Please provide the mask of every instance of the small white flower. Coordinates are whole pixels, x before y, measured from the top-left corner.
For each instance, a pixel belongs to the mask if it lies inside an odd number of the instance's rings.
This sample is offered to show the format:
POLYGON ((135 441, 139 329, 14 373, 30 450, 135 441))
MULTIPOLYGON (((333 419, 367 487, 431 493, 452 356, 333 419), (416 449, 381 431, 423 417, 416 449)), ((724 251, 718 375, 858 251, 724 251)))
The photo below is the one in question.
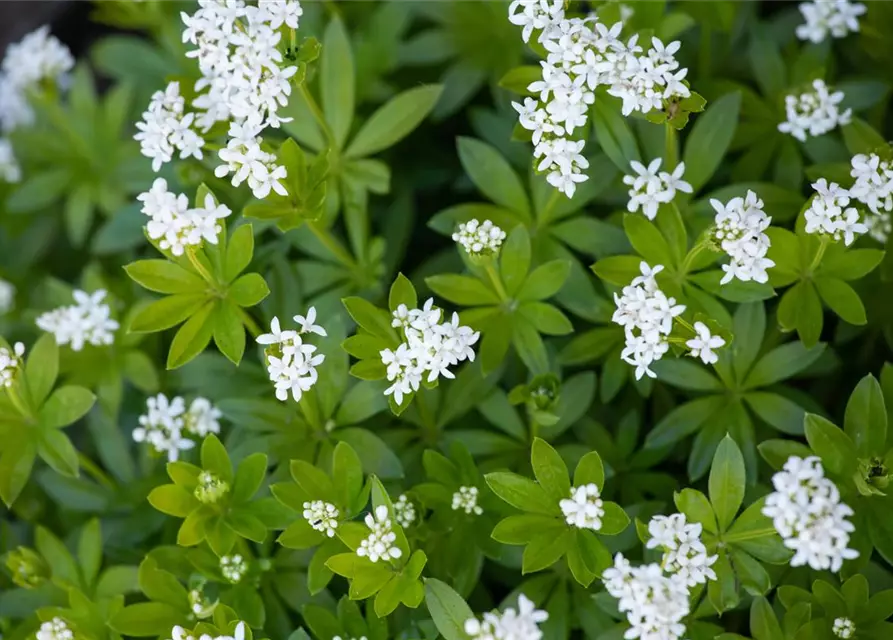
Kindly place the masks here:
POLYGON ((415 506, 405 494, 401 494, 396 502, 394 502, 394 518, 401 527, 406 528, 413 524, 417 518, 415 506))
POLYGON ((220 564, 221 572, 228 581, 234 584, 240 582, 243 576, 248 571, 248 565, 241 555, 237 554, 231 556, 225 555, 220 558, 220 564))
MULTIPOLYGON (((139 427, 135 429, 132 434, 134 441, 139 443, 146 442, 158 453, 166 454, 169 461, 176 461, 181 451, 192 449, 196 443, 184 434, 187 418, 187 414, 183 397, 176 396, 170 400, 162 393, 147 399, 147 412, 139 417, 139 427)), ((206 417, 203 409, 200 416, 198 411, 188 419, 193 422, 192 429, 200 429, 209 428, 209 424, 203 424, 200 428, 195 421, 197 417, 206 417)))
POLYGON ((845 617, 838 617, 833 622, 832 631, 834 635, 844 640, 849 640, 855 634, 856 628, 852 620, 845 617))
POLYGON ((763 283, 768 281, 767 269, 776 264, 766 256, 772 242, 765 232, 772 220, 763 212, 763 203, 753 191, 748 190, 745 198, 735 197, 725 204, 711 198, 710 203, 716 212, 712 234, 714 241, 730 256, 730 262, 721 266, 725 274, 720 283, 724 286, 734 278, 744 281, 752 281, 763 283))
POLYGON ((22 365, 25 348, 23 343, 17 341, 11 351, 5 347, 0 347, 0 387, 7 388, 12 385, 16 376, 22 365))
POLYGON ((684 514, 677 513, 669 516, 655 515, 648 524, 650 538, 645 545, 648 549, 661 548, 665 551, 661 564, 666 572, 677 575, 690 587, 705 583, 709 580, 717 580, 716 574, 711 567, 719 557, 715 555, 708 555, 707 550, 701 539, 702 527, 701 523, 687 523, 684 514))
POLYGON ((16 287, 10 282, 0 279, 0 315, 5 314, 12 310, 15 305, 15 301, 16 287))
POLYGON ((544 636, 538 626, 548 619, 548 613, 542 610, 538 610, 533 602, 522 593, 518 599, 518 608, 508 607, 501 613, 497 612, 488 612, 483 614, 482 619, 472 618, 465 621, 463 629, 467 635, 474 640, 541 640, 544 636))
POLYGON ((866 11, 865 5, 844 0, 814 0, 810 2, 803 2, 799 4, 799 9, 806 23, 796 27, 796 34, 799 39, 819 43, 826 39, 829 34, 835 38, 844 38, 850 33, 859 31, 858 17, 862 16, 866 11))
POLYGON ((473 219, 465 223, 461 223, 456 232, 452 234, 452 239, 463 247, 468 254, 473 256, 490 255, 497 253, 506 236, 505 232, 489 220, 479 223, 477 219, 473 219))
POLYGON ((174 194, 167 189, 167 182, 162 178, 157 178, 149 191, 139 195, 136 199, 143 203, 141 211, 150 218, 145 228, 151 240, 159 240, 159 247, 163 250, 170 250, 175 257, 183 255, 187 247, 200 247, 205 242, 216 245, 222 228, 218 221, 231 215, 231 210, 223 204, 216 204, 212 195, 207 194, 202 207, 189 208, 188 199, 184 194, 174 194))
POLYGON ((813 90, 797 95, 789 95, 785 97, 786 120, 778 125, 778 130, 784 133, 788 133, 802 142, 806 141, 808 137, 820 136, 838 127, 849 123, 851 118, 851 108, 841 112, 838 106, 844 98, 844 94, 841 90, 831 93, 823 80, 817 79, 812 82, 813 90))
POLYGON ((268 347, 266 351, 267 369, 270 381, 274 384, 276 398, 286 402, 290 393, 295 402, 300 401, 303 394, 311 389, 318 379, 317 367, 325 361, 325 355, 317 353, 317 346, 304 342, 302 336, 311 333, 326 336, 325 328, 315 324, 316 314, 315 308, 311 307, 306 316, 296 315, 293 319, 301 325, 301 331, 282 330, 278 318, 274 317, 271 322, 271 332, 257 337, 257 342, 268 347))
POLYGON ((772 482, 775 490, 766 499, 762 513, 773 520, 773 525, 784 541, 785 546, 796 553, 790 562, 793 567, 807 565, 817 571, 821 570, 840 571, 844 560, 858 558, 859 552, 847 546, 854 527, 846 518, 854 515, 853 509, 841 501, 837 486, 824 475, 824 470, 818 457, 811 456, 804 459, 792 455, 785 464, 783 470, 773 475, 772 482))
POLYGON ((672 173, 659 171, 662 162, 662 158, 655 158, 647 167, 635 160, 630 163, 635 175, 624 176, 623 182, 630 186, 628 208, 629 212, 636 212, 641 208, 644 215, 651 221, 656 217, 660 204, 672 202, 678 190, 687 193, 692 193, 692 186, 682 179, 685 169, 684 163, 680 163, 672 173))
POLYGON ((89 294, 77 289, 72 293, 76 304, 58 308, 40 315, 36 321, 37 327, 44 331, 54 334, 56 341, 59 345, 69 345, 73 351, 79 351, 88 343, 95 346, 105 346, 113 344, 115 331, 119 328, 119 323, 110 317, 110 307, 102 302, 106 295, 106 291, 101 289, 89 294))
POLYGON ((294 321, 301 325, 300 333, 314 333, 320 336, 326 337, 328 335, 322 326, 314 324, 316 319, 316 308, 311 306, 308 310, 306 317, 301 315, 295 315, 293 318, 294 321))
POLYGON ((570 498, 560 500, 559 505, 567 523, 575 527, 599 531, 602 526, 602 519, 605 513, 598 486, 594 482, 576 487, 572 487, 570 491, 570 498))
POLYGON ((719 336, 712 335, 708 327, 703 323, 699 321, 693 325, 698 336, 687 341, 686 345, 690 350, 690 356, 699 358, 706 364, 713 364, 718 361, 718 357, 713 350, 720 348, 725 345, 725 340, 719 336))
POLYGON ((201 397, 197 397, 193 401, 184 416, 183 424, 185 431, 198 437, 202 438, 211 433, 216 434, 220 434, 220 425, 218 420, 222 417, 222 412, 217 408, 208 400, 201 397))
POLYGON ((829 183, 823 178, 812 185, 816 193, 813 197, 808 208, 804 211, 805 231, 810 234, 827 235, 837 241, 843 240, 846 246, 854 241, 856 236, 866 233, 869 229, 867 225, 860 221, 858 211, 853 207, 848 207, 851 195, 849 191, 840 187, 837 183, 829 183))
POLYGON ((458 491, 453 493, 451 509, 455 510, 462 510, 467 514, 481 515, 484 511, 478 504, 478 496, 479 492, 477 487, 473 487, 461 486, 458 491))
POLYGON ((368 537, 361 542, 361 546, 355 551, 359 557, 368 557, 370 561, 374 563, 380 560, 399 559, 402 555, 401 549, 395 545, 396 535, 392 530, 391 520, 388 516, 388 507, 380 504, 372 513, 367 514, 364 521, 366 525, 371 531, 368 537))
POLYGON ((0 180, 9 183, 18 183, 21 179, 21 170, 14 153, 13 147, 8 139, 4 138, 0 138, 0 180))
POLYGON ((330 538, 334 537, 338 524, 339 511, 333 504, 320 500, 314 500, 313 502, 303 502, 303 517, 311 526, 315 530, 323 533, 330 538))
POLYGON ((54 617, 52 620, 42 623, 36 635, 37 640, 74 640, 75 636, 73 632, 65 621, 59 617, 54 617))

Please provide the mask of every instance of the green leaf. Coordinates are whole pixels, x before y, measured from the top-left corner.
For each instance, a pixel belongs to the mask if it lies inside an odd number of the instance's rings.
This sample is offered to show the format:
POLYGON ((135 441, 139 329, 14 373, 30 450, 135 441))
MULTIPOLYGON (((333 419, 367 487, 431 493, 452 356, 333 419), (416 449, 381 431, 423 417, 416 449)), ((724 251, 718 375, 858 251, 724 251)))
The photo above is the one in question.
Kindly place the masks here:
POLYGON ((95 402, 95 396, 88 390, 82 387, 74 386, 65 386, 54 391, 40 411, 41 424, 48 428, 57 428, 69 425, 81 418, 88 412, 95 402))
POLYGON ((560 510, 557 501, 553 500, 542 487, 528 478, 509 472, 493 472, 485 475, 485 479, 491 490, 504 501, 522 511, 547 515, 560 515, 560 510))
POLYGON ((179 294, 169 296, 140 307, 131 320, 129 331, 135 333, 144 333, 161 331, 176 325, 195 315, 209 300, 208 296, 204 294, 179 294))
POLYGON ((624 214, 623 223, 626 233, 633 247, 651 267, 658 265, 671 266, 675 265, 669 245, 660 230, 643 216, 635 214, 624 214))
POLYGON ((56 471, 64 476, 77 477, 79 465, 77 452, 70 440, 62 431, 53 429, 42 429, 39 433, 37 441, 37 451, 41 458, 56 471))
POLYGON ((213 324, 213 339, 220 352, 236 365, 240 364, 245 348, 245 330, 237 308, 230 301, 224 301, 217 305, 210 320, 213 324))
POLYGON ((542 302, 528 302, 520 305, 519 310, 520 314, 531 323, 538 332, 547 335, 565 335, 573 332, 573 325, 566 315, 555 306, 551 304, 542 302))
POLYGON ((741 100, 741 94, 737 92, 725 95, 712 103, 703 114, 697 117, 687 140, 683 155, 683 160, 686 166, 684 179, 690 183, 695 193, 709 181, 718 167, 735 134, 741 100))
POLYGON ((59 350, 54 336, 50 334, 44 334, 37 341, 28 355, 25 367, 25 376, 32 401, 35 407, 40 407, 44 402, 55 384, 58 375, 59 363, 59 350))
POLYGON ((208 302, 196 312, 182 325, 173 338, 168 355, 166 367, 168 370, 179 368, 200 354, 210 342, 214 328, 212 313, 217 305, 213 302, 208 302))
POLYGON ((864 325, 867 321, 865 309, 860 297, 853 288, 841 279, 824 277, 817 277, 814 281, 817 290, 821 298, 827 306, 846 322, 855 325, 864 325))
POLYGON ((180 486, 175 484, 166 484, 154 488, 149 494, 147 498, 150 504, 157 510, 168 515, 179 518, 186 518, 200 505, 192 493, 180 486))
POLYGON ((150 291, 167 294, 203 293, 207 288, 207 284, 196 274, 168 260, 154 259, 150 260, 142 260, 128 264, 124 268, 131 279, 150 291))
POLYGON ((370 333, 387 341, 396 344, 396 335, 391 325, 391 315, 387 312, 374 306, 363 298, 355 297, 343 298, 342 302, 350 315, 358 325, 370 333))
POLYGON ((336 502, 336 494, 334 486, 331 480, 324 472, 305 461, 299 460, 292 460, 290 464, 291 475, 301 488, 309 495, 312 500, 316 500, 320 499, 329 502, 336 502))
POLYGON ((99 573, 102 562, 103 541, 100 524, 98 518, 91 518, 82 529, 79 538, 77 552, 78 561, 86 584, 93 585, 99 573))
POLYGON ((467 636, 464 631, 464 625, 467 620, 475 617, 471 609, 465 601, 458 593, 445 583, 433 578, 427 578, 425 582, 425 601, 427 608, 436 627, 445 640, 467 640, 467 636))
POLYGON ((524 549, 522 557, 522 575, 546 569, 558 561, 561 557, 565 555, 574 541, 575 535, 574 529, 566 528, 557 536, 552 532, 536 535, 524 549))
POLYGON ((207 435, 202 443, 200 455, 201 465, 204 470, 213 472, 223 481, 229 483, 232 487, 233 477, 233 473, 231 461, 225 447, 214 434, 207 435))
POLYGON ((402 304, 410 309, 417 308, 418 304, 418 298, 414 287, 409 279, 405 277, 402 273, 398 273, 391 287, 389 294, 389 309, 393 312, 402 304))
POLYGON ((711 503, 717 516, 719 526, 721 531, 725 531, 734 519, 743 501, 746 478, 744 460, 740 450, 735 441, 727 434, 716 450, 710 472, 708 484, 711 503))
POLYGON ((651 366, 662 382, 684 389, 699 391, 719 391, 723 389, 723 385, 708 369, 692 360, 674 359, 661 359, 651 366))
POLYGON ((512 322, 512 343, 519 356, 530 371, 537 375, 545 373, 548 369, 548 357, 543 340, 532 323, 522 316, 517 316, 512 322))
POLYGON ((595 451, 591 451, 581 457, 575 469, 573 482, 576 487, 591 483, 595 484, 600 490, 604 490, 605 474, 603 465, 600 455, 595 451))
POLYGON ((565 260, 554 260, 539 266, 530 273, 517 293, 517 298, 522 301, 545 300, 559 291, 564 284, 568 276, 571 264, 565 260))
POLYGON ((802 435, 805 412, 798 404, 778 394, 766 392, 750 392, 744 395, 744 399, 753 411, 763 420, 771 426, 785 433, 796 435, 802 435))
POLYGON ((881 261, 884 257, 884 251, 873 249, 851 249, 844 252, 837 252, 824 256, 818 268, 818 273, 823 276, 830 276, 847 281, 855 280, 863 277, 873 270, 881 261))
POLYGON ((417 127, 434 107, 443 89, 442 85, 423 85, 398 94, 374 112, 356 135, 345 153, 348 158, 369 156, 392 146, 402 139, 417 127))
POLYGON ((640 267, 642 260, 637 256, 612 256, 599 260, 592 268, 595 274, 604 281, 617 286, 628 286, 633 279, 641 274, 640 267))
POLYGON ((530 219, 530 202, 520 179, 509 164, 495 148, 484 142, 471 138, 459 137, 457 141, 458 152, 460 161, 467 174, 482 193, 493 202, 523 215, 526 219, 530 219))
POLYGON ((111 628, 122 635, 139 637, 158 636, 169 634, 172 628, 184 622, 185 618, 184 611, 169 604, 158 602, 148 602, 130 605, 120 610, 112 616, 108 623, 111 628))
POLYGON ((731 345, 732 362, 735 373, 738 380, 743 380, 756 359, 761 346, 766 326, 766 317, 764 305, 760 302, 753 302, 739 305, 733 318, 733 334, 735 338, 731 345))
POLYGON ((788 290, 783 296, 778 308, 778 323, 784 331, 791 331, 796 330, 800 338, 807 347, 815 346, 820 336, 823 323, 823 313, 820 299, 814 283, 810 281, 801 280, 788 290))
POLYGON ((857 452, 853 442, 844 431, 820 416, 813 414, 807 414, 805 420, 805 432, 807 441, 812 449, 822 460, 823 466, 832 474, 845 477, 849 476, 856 470, 857 452))
POLYGON ((598 532, 603 535, 617 535, 623 532, 630 524, 630 519, 626 512, 617 504, 606 500, 603 505, 604 510, 604 514, 602 518, 602 525, 598 532))
POLYGON ((641 157, 633 134, 625 120, 610 103, 604 100, 596 100, 591 109, 593 126, 600 147, 620 171, 624 174, 629 173, 631 161, 641 161, 641 157))
POLYGON ((705 531, 715 534, 719 531, 714 510, 704 493, 693 489, 687 488, 679 492, 674 494, 674 501, 677 509, 687 517, 690 521, 702 524, 705 531))
POLYGON ((439 296, 455 304, 466 306, 495 305, 501 303, 498 295, 481 281, 473 277, 454 274, 444 274, 431 276, 425 279, 426 284, 439 296))
POLYGON ((549 530, 556 534, 566 527, 565 523, 556 518, 547 516, 530 514, 524 514, 510 516, 500 521, 492 531, 491 537, 495 540, 504 544, 519 545, 527 544, 535 536, 549 530))
POLYGON ((677 442, 698 430, 710 417, 716 415, 726 404, 726 399, 718 395, 712 395, 694 400, 677 407, 664 416, 648 434, 645 441, 645 447, 649 449, 657 449, 677 442))
POLYGON ((808 367, 819 358, 824 351, 825 345, 819 344, 807 349, 801 342, 795 341, 779 346, 765 355, 759 360, 745 380, 745 388, 753 388, 764 387, 789 378, 799 373, 808 367))
POLYGON ((322 106, 325 118, 332 131, 335 143, 340 149, 344 145, 352 122, 355 106, 355 82, 354 63, 349 36, 341 19, 337 15, 331 19, 325 30, 319 72, 319 82, 322 106))
POLYGON ((36 455, 36 445, 32 440, 24 438, 14 438, 4 444, 4 448, 0 454, 0 495, 7 506, 11 506, 21 492, 31 473, 36 455))
POLYGON ((256 273, 249 273, 241 276, 229 287, 227 295, 230 300, 241 307, 251 307, 257 305, 269 295, 270 291, 268 286, 262 276, 256 273))
POLYGON ((851 155, 872 153, 888 145, 887 140, 870 125, 866 122, 858 117, 854 117, 850 122, 842 126, 841 129, 847 150, 851 155))
POLYGON ((363 468, 359 457, 352 447, 346 442, 339 442, 335 447, 333 454, 332 465, 334 486, 339 499, 339 503, 347 507, 354 505, 363 488, 363 468))
POLYGON ((568 498, 571 488, 566 465, 557 451, 541 438, 535 438, 531 449, 531 464, 537 481, 544 490, 556 501, 568 498))
POLYGON ((63 542, 47 529, 41 526, 37 526, 35 536, 35 547, 38 552, 52 569, 53 577, 67 587, 80 587, 80 573, 74 558, 63 542))
POLYGON ((265 479, 267 468, 267 455, 262 453, 254 453, 242 460, 237 467, 232 488, 232 503, 241 504, 249 502, 259 490, 265 479))
POLYGON ((877 380, 870 373, 860 381, 851 395, 846 406, 844 425, 845 432, 854 444, 859 456, 866 458, 873 456, 880 456, 885 453, 888 423, 883 393, 877 380))
POLYGON ((250 264, 254 251, 254 235, 252 225, 244 224, 234 230, 227 243, 223 278, 226 283, 232 282, 250 264))
POLYGON ((500 275, 506 290, 509 296, 514 296, 525 280, 530 266, 531 258, 531 247, 529 233, 524 225, 517 225, 509 234, 501 249, 500 258, 500 275))

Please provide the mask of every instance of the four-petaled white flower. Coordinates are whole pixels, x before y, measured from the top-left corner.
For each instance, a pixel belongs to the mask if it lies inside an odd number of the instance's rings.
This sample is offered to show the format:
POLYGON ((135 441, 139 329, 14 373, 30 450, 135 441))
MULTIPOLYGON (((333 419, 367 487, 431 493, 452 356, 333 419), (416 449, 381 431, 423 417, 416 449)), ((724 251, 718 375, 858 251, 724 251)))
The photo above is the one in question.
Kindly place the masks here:
POLYGON ((567 523, 575 527, 594 530, 600 530, 602 526, 602 519, 605 514, 604 506, 598 486, 592 482, 581 486, 570 488, 570 498, 560 500, 559 505, 567 523))
POLYGON ((522 593, 518 598, 518 608, 508 607, 501 613, 497 611, 484 613, 481 619, 471 618, 465 621, 463 627, 464 632, 473 640, 541 640, 544 634, 538 626, 548 619, 548 613, 542 610, 538 610, 533 602, 522 593))
POLYGON ((257 337, 255 342, 266 346, 266 359, 268 376, 274 387, 276 397, 281 401, 286 401, 290 395, 296 401, 300 401, 303 394, 311 389, 318 379, 317 367, 325 361, 325 355, 317 352, 317 346, 306 342, 301 337, 311 333, 321 336, 327 335, 323 327, 315 324, 316 316, 315 307, 310 307, 306 316, 298 315, 294 316, 294 321, 300 324, 300 330, 282 330, 278 317, 272 318, 270 332, 257 337))
POLYGON ((402 555, 402 551, 395 543, 397 534, 393 532, 387 505, 379 505, 374 509, 374 513, 367 513, 364 522, 371 531, 368 537, 361 542, 361 546, 356 550, 357 556, 366 557, 374 563, 380 560, 399 559, 402 555))
POLYGON ((661 548, 664 552, 662 566, 666 572, 677 575, 690 587, 705 583, 709 580, 716 580, 717 576, 711 567, 718 560, 718 555, 709 555, 706 547, 701 540, 702 527, 701 523, 687 523, 684 514, 677 513, 669 516, 655 515, 648 524, 649 540, 645 543, 648 549, 661 548))
POLYGON ((660 204, 672 202, 677 192, 692 193, 692 188, 690 184, 681 179, 685 171, 685 163, 679 163, 672 173, 659 170, 662 162, 662 158, 656 158, 650 162, 647 167, 638 161, 631 161, 631 167, 636 175, 624 175, 623 182, 630 186, 628 208, 629 212, 636 212, 641 208, 644 215, 651 221, 656 217, 660 204))
POLYGON ((698 336, 687 341, 686 345, 690 350, 690 356, 699 358, 706 364, 714 364, 719 360, 714 350, 722 347, 726 344, 724 338, 712 334, 709 328, 703 323, 699 321, 693 325, 698 336))

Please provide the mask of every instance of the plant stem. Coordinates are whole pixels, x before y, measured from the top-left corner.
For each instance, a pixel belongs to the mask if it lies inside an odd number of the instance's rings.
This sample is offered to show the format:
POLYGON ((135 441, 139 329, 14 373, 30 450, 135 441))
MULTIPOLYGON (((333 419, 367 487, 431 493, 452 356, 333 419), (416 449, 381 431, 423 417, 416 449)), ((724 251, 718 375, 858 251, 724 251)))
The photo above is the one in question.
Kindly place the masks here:
POLYGON ((813 273, 817 267, 818 267, 829 244, 829 239, 827 235, 822 235, 820 239, 820 244, 818 249, 809 268, 809 274, 813 273))
POLYGON ((674 126, 668 121, 665 125, 665 155, 666 171, 671 172, 678 166, 678 151, 677 132, 674 126))
POLYGON ((415 394, 418 401, 418 409, 420 418, 424 429, 432 439, 432 442, 436 440, 436 423, 425 396, 426 388, 420 387, 419 391, 415 394))
POLYGON ((115 482, 95 463, 89 458, 82 453, 78 451, 78 458, 80 466, 95 480, 101 485, 111 490, 115 490, 116 486, 115 482))
POLYGON ((308 88, 306 80, 300 83, 299 88, 304 99, 314 118, 324 133, 331 146, 334 146, 334 136, 318 104, 308 88))
POLYGON ((680 268, 680 272, 682 276, 688 274, 695 257, 707 247, 707 243, 702 239, 686 256, 680 268))
POLYGON ((496 271, 491 261, 485 265, 485 269, 498 295, 502 301, 507 301, 509 297, 502 283, 499 275, 496 271))
POLYGON ((355 267, 356 265, 354 258, 332 234, 329 230, 324 228, 316 221, 307 222, 308 227, 320 242, 324 246, 332 253, 337 260, 349 268, 355 267))
POLYGON ((217 286, 211 275, 204 266, 198 259, 192 247, 187 247, 186 253, 189 260, 192 265, 205 281, 213 286, 217 286))
POLYGON ((553 189, 548 201, 547 201, 539 215, 539 221, 538 226, 543 227, 550 221, 551 213, 558 201, 561 194, 557 189, 553 189))

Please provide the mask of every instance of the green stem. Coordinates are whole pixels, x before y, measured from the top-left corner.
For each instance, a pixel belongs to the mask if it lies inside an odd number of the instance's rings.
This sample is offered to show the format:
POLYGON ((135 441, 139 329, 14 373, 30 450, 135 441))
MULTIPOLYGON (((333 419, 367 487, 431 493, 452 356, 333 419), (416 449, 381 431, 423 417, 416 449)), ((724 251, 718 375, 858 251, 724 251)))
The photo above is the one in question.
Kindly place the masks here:
POLYGON ((324 133, 331 146, 334 146, 334 136, 319 106, 307 87, 306 80, 300 83, 299 88, 304 99, 314 118, 324 133))
POLYGON ((95 480, 101 485, 110 490, 115 490, 116 486, 115 482, 96 464, 82 453, 78 451, 78 458, 80 466, 95 480))
POLYGON ((421 386, 419 390, 416 394, 418 408, 423 427, 426 431, 432 434, 436 431, 436 425, 433 414, 427 402, 425 394, 427 390, 421 386))
POLYGON ((680 274, 683 276, 688 274, 695 257, 708 247, 708 244, 702 239, 686 256, 680 268, 680 274))
POLYGON ((691 325, 680 316, 677 316, 673 319, 677 322, 682 326, 694 334, 698 333, 694 329, 692 325, 691 325))
POLYGON ((300 401, 298 403, 307 422, 315 431, 320 431, 322 427, 317 398, 314 391, 312 390, 303 394, 300 401))
POLYGON ((485 269, 498 295, 502 301, 507 301, 509 297, 502 283, 498 273, 496 271, 491 260, 485 265, 485 269))
POLYGON ((820 244, 815 256, 809 268, 809 274, 813 273, 819 265, 829 244, 829 237, 826 235, 822 235, 820 239, 820 244))
POLYGON ((203 264, 199 261, 192 247, 187 247, 186 253, 189 260, 192 265, 205 281, 213 286, 217 286, 214 280, 203 264))
POLYGON ((549 222, 552 211, 559 200, 561 192, 554 188, 549 198, 539 215, 539 226, 544 227, 549 222))
POLYGON ((349 268, 352 268, 356 266, 354 258, 340 242, 333 236, 329 230, 323 227, 317 221, 311 221, 306 224, 321 244, 331 252, 337 260, 349 268))
POLYGON ((677 167, 679 159, 678 154, 677 132, 675 127, 668 121, 665 125, 665 155, 666 171, 671 172, 677 167))

